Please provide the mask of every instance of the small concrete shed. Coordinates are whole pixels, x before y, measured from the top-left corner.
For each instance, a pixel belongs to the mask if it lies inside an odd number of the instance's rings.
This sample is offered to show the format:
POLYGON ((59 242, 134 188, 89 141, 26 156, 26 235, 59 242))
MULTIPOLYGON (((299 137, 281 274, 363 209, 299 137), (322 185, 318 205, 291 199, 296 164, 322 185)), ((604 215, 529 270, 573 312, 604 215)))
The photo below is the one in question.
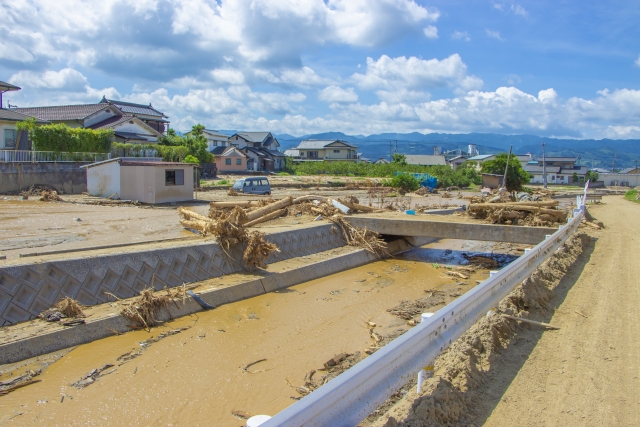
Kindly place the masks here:
POLYGON ((143 203, 153 204, 193 200, 194 182, 194 164, 168 162, 131 158, 117 158, 82 166, 86 170, 88 194, 105 198, 113 196, 125 200, 136 200, 143 203))

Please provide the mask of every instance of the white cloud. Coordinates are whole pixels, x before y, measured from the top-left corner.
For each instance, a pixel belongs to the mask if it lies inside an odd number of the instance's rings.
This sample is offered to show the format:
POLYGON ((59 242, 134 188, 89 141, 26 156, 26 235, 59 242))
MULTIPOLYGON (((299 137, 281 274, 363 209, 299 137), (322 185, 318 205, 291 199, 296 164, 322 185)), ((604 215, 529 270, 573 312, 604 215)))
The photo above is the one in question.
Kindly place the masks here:
POLYGON ((635 62, 635 65, 638 67, 640 67, 640 54, 638 58, 635 62))
POLYGON ((512 86, 518 84, 522 82, 522 79, 516 74, 510 74, 505 78, 504 79, 508 85, 512 86))
POLYGON ((406 103, 413 104, 417 102, 424 102, 429 100, 431 96, 428 92, 420 91, 408 90, 404 88, 391 91, 387 91, 383 90, 376 91, 376 94, 380 100, 390 104, 406 103))
POLYGON ((437 27, 436 27, 432 25, 425 27, 423 30, 425 37, 429 38, 430 39, 437 39, 438 37, 438 32, 437 27))
POLYGON ((511 11, 516 14, 525 17, 528 15, 528 12, 521 6, 517 4, 512 4, 511 7, 511 11))
POLYGON ((494 38, 498 40, 503 41, 503 39, 500 34, 499 31, 495 31, 487 29, 485 31, 488 37, 494 38))
POLYGON ((476 77, 467 75, 467 67, 458 54, 454 54, 442 60, 435 59, 425 60, 415 57, 403 57, 391 58, 384 54, 377 61, 371 58, 367 58, 367 69, 365 74, 355 73, 352 77, 362 89, 378 89, 385 90, 401 88, 422 90, 422 89, 460 86, 464 89, 478 89, 482 84, 482 80, 476 77))
POLYGON ((331 103, 337 102, 338 103, 350 103, 358 101, 358 96, 355 92, 353 88, 344 89, 338 86, 329 86, 319 91, 318 98, 323 101, 331 103))
POLYGON ((217 82, 230 84, 237 85, 243 84, 245 80, 244 75, 240 70, 228 68, 223 69, 215 69, 211 71, 211 75, 217 82))
POLYGON ((288 69, 274 73, 268 70, 260 69, 254 70, 254 74, 258 77, 271 83, 305 88, 334 83, 331 79, 319 76, 314 70, 305 66, 299 69, 288 69))
POLYGON ((31 89, 45 89, 67 91, 74 92, 83 91, 87 85, 87 80, 84 75, 76 70, 69 68, 65 68, 57 72, 55 71, 47 71, 42 73, 38 73, 30 71, 20 71, 9 78, 9 82, 16 85, 31 89))
POLYGON ((471 39, 468 32, 464 31, 464 32, 455 30, 457 31, 455 31, 453 32, 451 38, 454 40, 459 40, 470 41, 471 39))

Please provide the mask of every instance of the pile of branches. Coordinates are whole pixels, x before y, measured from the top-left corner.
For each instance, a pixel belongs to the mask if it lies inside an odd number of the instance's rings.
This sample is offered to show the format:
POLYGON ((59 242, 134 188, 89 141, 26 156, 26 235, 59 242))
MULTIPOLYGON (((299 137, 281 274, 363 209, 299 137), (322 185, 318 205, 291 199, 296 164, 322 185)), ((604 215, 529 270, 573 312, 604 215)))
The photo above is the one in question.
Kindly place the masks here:
POLYGON ((40 201, 50 202, 55 201, 64 201, 58 194, 56 190, 44 190, 41 192, 41 196, 39 200, 40 201))
POLYGON ((484 203, 472 203, 468 206, 467 211, 470 216, 479 219, 484 219, 493 224, 523 225, 538 226, 552 226, 558 223, 562 223, 566 222, 568 213, 565 209, 558 209, 559 201, 541 201, 539 202, 516 202, 484 203))
POLYGON ((362 229, 354 227, 344 220, 343 216, 337 216, 330 218, 330 221, 337 225, 340 229, 347 244, 351 246, 359 247, 377 256, 382 259, 391 256, 389 252, 388 253, 387 243, 381 238, 379 233, 367 229, 366 227, 362 229))
POLYGON ((150 288, 146 288, 141 291, 139 296, 132 300, 123 300, 110 293, 105 293, 119 301, 121 307, 120 314, 131 322, 130 327, 150 329, 150 327, 155 326, 162 322, 158 318, 161 313, 165 310, 171 315, 169 307, 172 302, 178 308, 175 299, 184 296, 181 289, 172 290, 166 289, 166 294, 154 294, 154 289, 150 288))
POLYGON ((51 322, 58 321, 64 318, 82 318, 86 317, 83 311, 84 307, 75 300, 66 296, 52 307, 44 311, 37 316, 42 319, 51 322))
POLYGON ((211 235, 217 238, 221 247, 226 251, 232 247, 240 244, 244 245, 243 261, 247 269, 266 268, 265 260, 274 252, 279 251, 275 244, 267 242, 263 233, 257 231, 247 232, 246 227, 256 223, 256 220, 269 216, 274 217, 283 213, 277 209, 252 219, 241 207, 236 206, 229 211, 212 209, 209 217, 201 215, 181 207, 177 211, 182 217, 180 221, 184 227, 198 230, 203 236, 211 235))

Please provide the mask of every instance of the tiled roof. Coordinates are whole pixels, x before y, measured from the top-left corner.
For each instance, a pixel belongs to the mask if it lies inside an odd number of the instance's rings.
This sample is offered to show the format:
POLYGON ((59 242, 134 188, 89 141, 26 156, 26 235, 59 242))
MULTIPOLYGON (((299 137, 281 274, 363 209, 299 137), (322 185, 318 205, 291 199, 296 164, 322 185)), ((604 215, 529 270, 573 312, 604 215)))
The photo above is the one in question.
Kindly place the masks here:
POLYGON ((446 161, 444 155, 406 155, 406 163, 413 165, 423 165, 427 166, 436 165, 446 165, 446 161))
POLYGON ((332 144, 337 142, 343 144, 347 147, 356 149, 358 147, 341 140, 302 140, 296 148, 297 149, 323 149, 332 144))
POLYGON ((94 129, 108 129, 116 127, 118 125, 134 119, 134 116, 126 114, 121 116, 114 116, 93 125, 89 126, 89 128, 94 129))
POLYGON ((105 104, 80 104, 78 105, 50 106, 46 107, 34 107, 18 108, 14 111, 27 115, 36 117, 43 120, 52 121, 81 120, 107 107, 105 104))
POLYGON ((247 146, 242 148, 241 151, 250 151, 259 157, 265 157, 266 155, 263 151, 257 148, 247 146))
POLYGON ((288 149, 284 151, 284 155, 286 156, 290 156, 295 157, 299 156, 299 150, 297 149, 288 149))
POLYGON ((272 156, 277 157, 285 157, 285 155, 277 150, 271 150, 263 148, 260 148, 260 150, 267 153, 272 156))
POLYGON ((103 97, 100 103, 103 105, 107 103, 111 103, 115 105, 119 108, 125 113, 138 114, 157 116, 163 117, 165 115, 151 106, 151 104, 147 105, 133 103, 115 100, 110 100, 103 97))
MULTIPOLYGON (((17 121, 23 121, 31 117, 33 117, 19 112, 12 109, 4 109, 0 108, 0 120, 17 121)), ((41 124, 49 123, 42 120, 37 119, 36 121, 41 124)))
POLYGON ((213 154, 219 156, 223 154, 229 147, 225 146, 216 146, 216 147, 209 151, 213 154))
POLYGON ((479 161, 484 160, 490 157, 495 156, 494 154, 487 154, 483 155, 479 155, 472 157, 467 160, 471 161, 479 161))
POLYGON ((246 140, 250 142, 254 142, 262 143, 270 134, 270 132, 237 132, 237 135, 240 136, 246 140))
POLYGON ((227 140, 230 137, 215 130, 213 130, 205 129, 204 132, 214 137, 220 137, 218 138, 227 140))
POLYGON ((6 82, 0 81, 0 91, 16 91, 22 89, 19 87, 6 82))
POLYGON ((637 169, 635 168, 637 167, 629 167, 631 168, 626 168, 619 171, 618 173, 623 174, 628 174, 637 169))

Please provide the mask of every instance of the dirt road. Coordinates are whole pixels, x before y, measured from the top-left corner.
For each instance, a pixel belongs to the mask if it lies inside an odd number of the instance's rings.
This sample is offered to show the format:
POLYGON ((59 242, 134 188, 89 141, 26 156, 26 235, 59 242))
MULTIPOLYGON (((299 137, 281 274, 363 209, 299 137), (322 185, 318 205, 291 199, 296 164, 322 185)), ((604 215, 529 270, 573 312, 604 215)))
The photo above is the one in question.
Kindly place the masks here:
MULTIPOLYGON (((593 233, 598 239, 593 253, 568 292, 558 292, 554 306, 560 304, 550 322, 562 329, 543 333, 525 362, 514 363, 521 366, 515 378, 502 376, 502 381, 489 381, 487 396, 496 397, 497 404, 476 419, 477 425, 494 426, 640 426, 640 341, 639 303, 640 299, 640 265, 639 261, 640 237, 637 233, 640 223, 640 205, 625 200, 620 196, 604 197, 604 204, 590 208, 590 212, 605 224, 607 229, 593 233)), ((508 363, 504 366, 503 375, 515 367, 508 363)))

